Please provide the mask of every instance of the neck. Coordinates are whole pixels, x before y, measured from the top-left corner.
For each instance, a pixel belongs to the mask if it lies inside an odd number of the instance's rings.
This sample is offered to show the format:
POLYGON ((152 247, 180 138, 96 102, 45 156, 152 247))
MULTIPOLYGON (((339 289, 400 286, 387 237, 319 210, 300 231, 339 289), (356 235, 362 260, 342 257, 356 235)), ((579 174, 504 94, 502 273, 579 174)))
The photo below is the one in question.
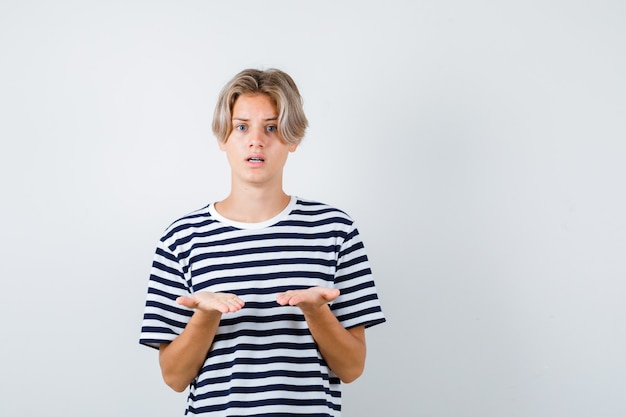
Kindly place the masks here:
POLYGON ((282 188, 272 191, 251 188, 247 188, 239 191, 231 190, 231 193, 223 200, 215 204, 216 210, 223 216, 234 221, 249 223, 256 223, 268 220, 280 213, 288 204, 290 200, 290 196, 285 193, 282 188))

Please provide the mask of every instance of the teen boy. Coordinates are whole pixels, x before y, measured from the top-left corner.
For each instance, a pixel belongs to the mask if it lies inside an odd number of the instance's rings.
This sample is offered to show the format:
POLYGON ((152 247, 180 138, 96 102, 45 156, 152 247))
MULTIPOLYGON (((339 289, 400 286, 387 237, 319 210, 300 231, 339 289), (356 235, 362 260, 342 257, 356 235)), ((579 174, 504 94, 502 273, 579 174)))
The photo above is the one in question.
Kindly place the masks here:
POLYGON ((213 131, 231 167, 231 191, 226 198, 180 218, 168 227, 158 243, 150 276, 140 343, 159 349, 159 360, 164 380, 172 389, 181 392, 189 387, 186 415, 203 414, 213 416, 341 416, 341 382, 350 383, 363 373, 366 354, 365 328, 385 321, 379 302, 364 246, 352 219, 344 212, 324 204, 288 195, 283 191, 283 171, 288 155, 296 150, 305 133, 307 123, 298 89, 289 75, 277 69, 264 70, 247 69, 238 74, 222 89, 214 114, 213 131))

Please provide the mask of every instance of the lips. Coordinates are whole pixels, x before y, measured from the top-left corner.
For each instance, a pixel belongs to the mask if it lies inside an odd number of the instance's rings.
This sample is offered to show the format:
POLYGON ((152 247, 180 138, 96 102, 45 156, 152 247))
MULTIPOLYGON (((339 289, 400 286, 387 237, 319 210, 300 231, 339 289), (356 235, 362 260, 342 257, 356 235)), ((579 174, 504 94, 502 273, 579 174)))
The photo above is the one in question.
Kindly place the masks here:
POLYGON ((252 155, 247 158, 247 161, 253 163, 260 163, 265 161, 264 157, 262 155, 254 154, 256 155, 252 155))

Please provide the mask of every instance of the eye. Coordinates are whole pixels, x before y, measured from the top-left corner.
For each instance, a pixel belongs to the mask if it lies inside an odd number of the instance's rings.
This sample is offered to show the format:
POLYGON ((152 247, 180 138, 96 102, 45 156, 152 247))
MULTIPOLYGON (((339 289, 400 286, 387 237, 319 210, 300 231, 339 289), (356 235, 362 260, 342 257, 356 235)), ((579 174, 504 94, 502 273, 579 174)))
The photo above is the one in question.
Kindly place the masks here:
POLYGON ((266 127, 266 130, 269 132, 276 132, 278 129, 278 127, 274 125, 270 125, 266 127))
POLYGON ((243 124, 239 124, 235 126, 235 130, 239 131, 243 131, 247 130, 247 126, 243 124))

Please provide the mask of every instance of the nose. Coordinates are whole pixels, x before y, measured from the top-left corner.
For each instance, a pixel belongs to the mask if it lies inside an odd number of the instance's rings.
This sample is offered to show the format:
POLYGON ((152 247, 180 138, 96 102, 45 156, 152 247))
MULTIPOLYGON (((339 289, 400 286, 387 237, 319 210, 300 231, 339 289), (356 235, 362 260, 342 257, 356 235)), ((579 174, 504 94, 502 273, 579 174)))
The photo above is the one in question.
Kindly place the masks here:
POLYGON ((259 127, 251 127, 248 135, 249 145, 250 148, 258 147, 262 148, 265 144, 265 130, 263 126, 259 127))

